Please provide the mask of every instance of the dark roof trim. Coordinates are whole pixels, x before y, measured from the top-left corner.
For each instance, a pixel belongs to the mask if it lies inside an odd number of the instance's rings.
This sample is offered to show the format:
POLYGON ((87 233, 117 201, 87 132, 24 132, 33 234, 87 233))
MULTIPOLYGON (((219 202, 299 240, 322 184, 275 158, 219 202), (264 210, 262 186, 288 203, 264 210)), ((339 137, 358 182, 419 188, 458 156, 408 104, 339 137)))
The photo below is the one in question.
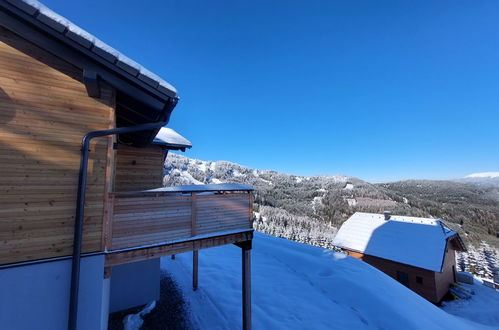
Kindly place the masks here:
POLYGON ((100 98, 100 90, 97 72, 86 70, 87 69, 83 70, 83 82, 87 91, 88 96, 91 97, 96 98, 100 98))
POLYGON ((106 44, 99 48, 100 41, 96 40, 94 44, 89 44, 90 42, 72 31, 62 26, 57 22, 43 15, 38 15, 37 9, 20 0, 0 0, 0 7, 1 13, 0 24, 6 28, 50 52, 56 56, 62 58, 80 68, 97 72, 102 79, 123 92, 128 93, 130 87, 137 88, 161 101, 171 98, 177 98, 177 92, 159 84, 157 80, 161 79, 145 69, 140 71, 117 58, 113 60, 112 55, 104 51, 106 44), (49 43, 51 47, 46 48, 49 43))
POLYGON ((165 150, 180 151, 185 152, 187 148, 192 148, 181 145, 171 144, 163 144, 155 143, 153 139, 152 145, 156 145, 161 147, 165 150))
POLYGON ((447 239, 449 242, 453 240, 454 240, 461 249, 461 252, 465 252, 467 251, 466 247, 459 234, 457 233, 455 233, 455 234, 447 238, 447 239))
POLYGON ((452 240, 456 240, 458 243, 458 244, 462 250, 460 251, 466 251, 466 250, 465 246, 458 233, 455 233, 455 234, 446 238, 445 249, 443 252, 442 260, 440 268, 440 272, 442 272, 444 266, 445 260, 445 259, 449 245, 450 243, 451 245, 452 240))

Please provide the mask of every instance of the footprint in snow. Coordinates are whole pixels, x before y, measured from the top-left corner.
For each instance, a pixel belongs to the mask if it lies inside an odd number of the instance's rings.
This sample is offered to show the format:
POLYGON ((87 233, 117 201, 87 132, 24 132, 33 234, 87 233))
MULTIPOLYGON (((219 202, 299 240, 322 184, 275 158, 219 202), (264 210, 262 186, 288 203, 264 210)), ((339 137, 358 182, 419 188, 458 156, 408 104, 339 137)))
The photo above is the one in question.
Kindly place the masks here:
POLYGON ((327 269, 324 269, 318 272, 318 276, 326 278, 324 277, 330 277, 334 274, 333 273, 331 270, 327 269))

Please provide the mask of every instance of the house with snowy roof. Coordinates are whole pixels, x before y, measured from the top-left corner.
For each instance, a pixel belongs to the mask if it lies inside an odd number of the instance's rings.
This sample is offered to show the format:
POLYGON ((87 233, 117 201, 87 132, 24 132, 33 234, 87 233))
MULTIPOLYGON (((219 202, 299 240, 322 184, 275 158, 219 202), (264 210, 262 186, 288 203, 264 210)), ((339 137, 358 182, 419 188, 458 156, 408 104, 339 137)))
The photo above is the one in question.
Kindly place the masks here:
POLYGON ((0 329, 107 329, 108 313, 143 305, 159 298, 160 257, 185 252, 192 253, 193 271, 191 275, 194 290, 198 285, 198 250, 233 243, 242 249, 242 305, 243 329, 251 328, 250 262, 252 237, 252 186, 232 184, 162 187, 164 159, 169 150, 184 150, 192 147, 190 142, 167 126, 173 110, 179 100, 176 89, 166 81, 35 0, 0 0, 0 272, 0 329))
POLYGON ((447 228, 440 219, 400 216, 392 215, 388 212, 379 214, 356 212, 340 228, 333 242, 335 246, 344 250, 351 256, 368 263, 377 268, 433 303, 439 303, 448 291, 451 284, 456 282, 456 264, 455 251, 465 251, 465 247, 458 233, 447 228))

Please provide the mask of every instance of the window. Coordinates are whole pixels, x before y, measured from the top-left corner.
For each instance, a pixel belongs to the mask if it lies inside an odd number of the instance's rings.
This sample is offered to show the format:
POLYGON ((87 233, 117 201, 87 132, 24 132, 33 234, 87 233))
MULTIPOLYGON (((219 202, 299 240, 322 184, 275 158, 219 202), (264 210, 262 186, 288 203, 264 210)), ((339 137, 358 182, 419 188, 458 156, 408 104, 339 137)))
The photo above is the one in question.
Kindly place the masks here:
POLYGON ((399 271, 397 271, 397 281, 398 281, 404 285, 407 286, 409 285, 409 277, 407 273, 399 271))
POLYGON ((419 284, 423 284, 423 278, 420 276, 416 276, 416 282, 419 284))

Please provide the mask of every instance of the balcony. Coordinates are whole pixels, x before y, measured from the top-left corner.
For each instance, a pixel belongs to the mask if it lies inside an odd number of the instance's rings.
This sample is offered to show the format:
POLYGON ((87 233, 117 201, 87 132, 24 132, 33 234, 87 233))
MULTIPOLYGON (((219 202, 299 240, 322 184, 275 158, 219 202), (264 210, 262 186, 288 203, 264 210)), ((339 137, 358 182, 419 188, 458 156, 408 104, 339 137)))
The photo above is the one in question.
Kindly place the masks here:
POLYGON ((195 250, 207 247, 242 242, 252 238, 252 187, 248 185, 232 184, 212 184, 169 187, 150 190, 129 192, 116 192, 109 195, 109 209, 105 226, 105 245, 108 255, 108 264, 113 265, 165 255, 195 250))

